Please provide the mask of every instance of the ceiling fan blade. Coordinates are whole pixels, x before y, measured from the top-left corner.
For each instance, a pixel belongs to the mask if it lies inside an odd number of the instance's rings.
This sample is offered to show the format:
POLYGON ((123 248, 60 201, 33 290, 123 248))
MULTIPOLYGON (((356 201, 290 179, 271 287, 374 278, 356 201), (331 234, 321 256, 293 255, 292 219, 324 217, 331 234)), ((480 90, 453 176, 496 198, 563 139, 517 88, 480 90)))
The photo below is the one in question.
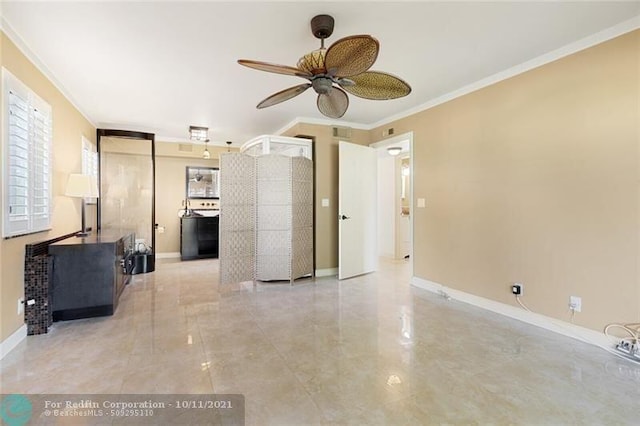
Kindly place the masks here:
POLYGON ((343 116, 347 109, 349 104, 349 100, 347 94, 341 89, 335 86, 326 94, 319 94, 317 100, 317 106, 321 113, 326 116, 332 118, 339 118, 343 116))
POLYGON ((399 78, 387 73, 376 71, 370 71, 348 78, 356 84, 341 86, 348 92, 356 96, 367 99, 378 100, 383 100, 394 99, 406 96, 411 92, 411 88, 408 83, 399 78))
POLYGON ((368 35, 356 35, 343 38, 332 44, 328 49, 325 56, 325 67, 330 75, 337 77, 349 77, 360 74, 368 70, 373 64, 376 61, 379 49, 379 42, 374 38, 368 35))
POLYGON ((294 97, 302 93, 310 87, 311 87, 311 83, 306 83, 288 88, 274 94, 261 101, 257 106, 258 109, 261 109, 269 107, 285 101, 294 97))
POLYGON ((236 61, 242 65, 251 68, 263 71, 301 77, 308 78, 312 77, 312 74, 307 71, 294 67, 289 66, 257 61, 242 59, 236 61))

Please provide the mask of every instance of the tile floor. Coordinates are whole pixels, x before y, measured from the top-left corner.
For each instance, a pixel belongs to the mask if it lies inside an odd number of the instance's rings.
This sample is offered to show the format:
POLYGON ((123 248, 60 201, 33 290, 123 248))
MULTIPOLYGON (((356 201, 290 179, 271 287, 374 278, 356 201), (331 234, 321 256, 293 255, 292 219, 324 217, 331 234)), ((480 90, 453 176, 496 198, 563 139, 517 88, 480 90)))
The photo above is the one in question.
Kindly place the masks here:
POLYGON ((408 263, 383 261, 380 272, 340 282, 333 278, 303 281, 292 287, 282 284, 218 286, 218 260, 186 262, 160 261, 154 273, 137 276, 124 292, 115 316, 56 323, 48 335, 29 337, 0 362, 0 393, 243 393, 246 398, 246 423, 250 425, 365 424, 640 424, 640 367, 589 345, 411 287, 408 263))

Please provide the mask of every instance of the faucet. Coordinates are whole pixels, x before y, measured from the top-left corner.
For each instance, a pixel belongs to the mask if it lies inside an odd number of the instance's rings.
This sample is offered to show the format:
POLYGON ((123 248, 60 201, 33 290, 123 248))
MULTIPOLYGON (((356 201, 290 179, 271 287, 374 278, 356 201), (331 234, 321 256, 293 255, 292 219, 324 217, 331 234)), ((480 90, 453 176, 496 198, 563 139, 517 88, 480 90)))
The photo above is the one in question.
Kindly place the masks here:
POLYGON ((182 201, 182 205, 185 209, 184 210, 184 216, 190 216, 191 214, 189 207, 190 205, 190 201, 188 198, 184 198, 186 199, 182 201))

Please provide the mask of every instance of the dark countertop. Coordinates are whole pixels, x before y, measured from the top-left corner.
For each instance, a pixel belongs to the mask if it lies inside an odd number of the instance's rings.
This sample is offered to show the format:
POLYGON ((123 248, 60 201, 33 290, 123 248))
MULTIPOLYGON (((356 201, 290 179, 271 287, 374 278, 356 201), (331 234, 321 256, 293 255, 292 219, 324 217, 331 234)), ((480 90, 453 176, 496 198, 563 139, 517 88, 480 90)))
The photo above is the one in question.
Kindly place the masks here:
POLYGON ((128 231, 124 230, 120 232, 110 231, 93 232, 89 235, 85 237, 77 237, 73 236, 50 245, 51 246, 76 245, 99 244, 110 243, 114 243, 121 239, 122 237, 133 233, 133 231, 128 231))

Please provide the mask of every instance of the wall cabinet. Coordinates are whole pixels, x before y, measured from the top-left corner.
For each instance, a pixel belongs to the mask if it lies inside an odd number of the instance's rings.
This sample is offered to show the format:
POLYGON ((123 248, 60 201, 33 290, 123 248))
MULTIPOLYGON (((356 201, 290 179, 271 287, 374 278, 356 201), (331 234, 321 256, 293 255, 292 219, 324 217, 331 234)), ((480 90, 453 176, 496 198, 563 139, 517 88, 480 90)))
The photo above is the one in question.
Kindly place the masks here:
POLYGON ((134 238, 134 233, 117 234, 113 233, 95 233, 85 237, 72 237, 49 245, 49 254, 53 256, 53 275, 51 297, 53 320, 57 321, 108 315, 112 315, 116 310, 119 297, 130 278, 134 238))
POLYGON ((191 217, 181 217, 181 260, 187 260, 209 258, 218 258, 218 239, 219 217, 209 217, 193 216, 191 217))

